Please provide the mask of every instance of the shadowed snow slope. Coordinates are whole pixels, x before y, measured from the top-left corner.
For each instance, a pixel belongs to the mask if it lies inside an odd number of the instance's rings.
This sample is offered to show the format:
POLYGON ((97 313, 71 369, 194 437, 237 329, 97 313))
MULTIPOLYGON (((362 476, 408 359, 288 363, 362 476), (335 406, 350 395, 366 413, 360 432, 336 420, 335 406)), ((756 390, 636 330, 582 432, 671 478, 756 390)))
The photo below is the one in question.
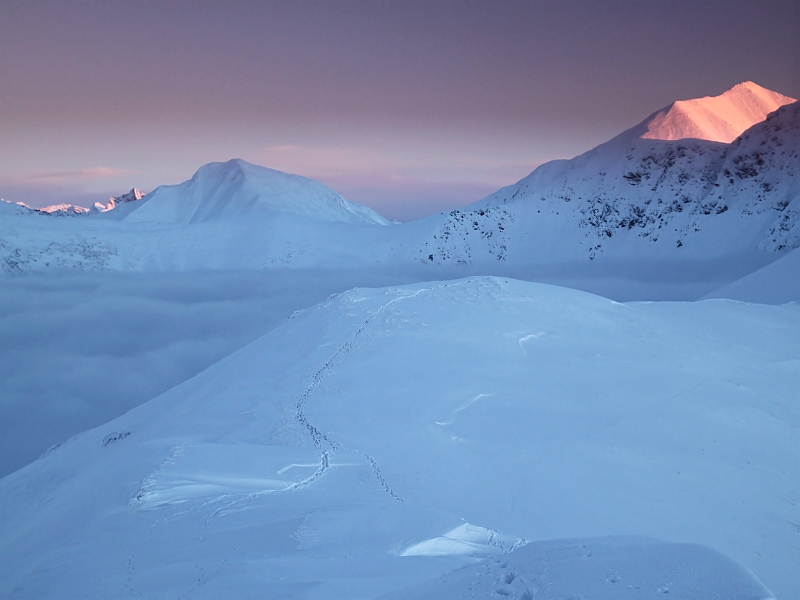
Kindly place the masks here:
POLYGON ((676 140, 690 138, 729 143, 752 126, 764 120, 768 114, 796 100, 747 81, 737 85, 718 96, 678 101, 653 114, 642 124, 646 130, 640 137, 661 140, 676 140))
POLYGON ((316 181, 251 164, 238 158, 222 163, 211 163, 200 168, 190 180, 174 186, 161 186, 142 200, 131 205, 132 211, 124 215, 125 220, 133 222, 192 223, 241 217, 254 218, 276 212, 290 213, 322 221, 340 221, 358 223, 387 224, 386 220, 370 209, 347 201, 331 189, 316 181))
MULTIPOLYGON (((346 292, 299 314, 265 336, 175 388, 99 428, 81 434, 0 482, 0 596, 19 598, 109 597, 372 598, 425 582, 486 557, 519 556, 525 541, 632 534, 713 547, 751 569, 779 598, 800 597, 797 476, 800 461, 797 408, 799 307, 751 305, 734 302, 620 304, 580 292, 495 277, 346 292)), ((619 563, 620 586, 642 581, 677 592, 688 579, 671 579, 648 551, 608 550, 610 541, 597 541, 598 570, 619 563)), ((703 587, 679 598, 720 597, 739 574, 757 597, 767 593, 736 564, 704 549, 697 560, 726 575, 720 580, 698 578, 703 587)), ((664 544, 665 554, 683 565, 691 552, 664 544)), ((578 568, 574 544, 565 543, 565 565, 578 568)))
POLYGON ((774 262, 742 278, 706 295, 705 298, 727 298, 737 300, 770 304, 781 304, 791 302, 800 302, 800 249, 796 249, 774 262))

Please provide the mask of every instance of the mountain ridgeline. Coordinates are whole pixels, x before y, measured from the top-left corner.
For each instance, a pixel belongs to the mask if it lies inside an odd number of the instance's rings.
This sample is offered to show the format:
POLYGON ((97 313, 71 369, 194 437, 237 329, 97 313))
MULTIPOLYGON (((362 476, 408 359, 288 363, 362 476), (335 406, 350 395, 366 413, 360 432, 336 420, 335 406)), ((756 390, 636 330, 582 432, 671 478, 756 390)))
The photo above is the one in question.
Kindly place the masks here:
POLYGON ((647 298, 651 291, 618 294, 606 287, 586 284, 574 277, 659 281, 705 281, 702 286, 674 292, 669 299, 695 299, 772 263, 800 245, 800 103, 747 81, 718 96, 675 102, 607 142, 571 160, 557 160, 543 164, 523 179, 467 207, 409 223, 391 223, 370 209, 348 201, 320 182, 250 164, 239 159, 205 165, 187 182, 160 187, 145 196, 136 190, 90 210, 64 205, 36 211, 4 202, 0 210, 0 265, 6 274, 61 269, 141 271, 290 268, 427 270, 424 279, 445 277, 436 267, 470 273, 499 273, 567 285, 623 299, 647 298), (40 218, 44 213, 75 216, 69 219, 40 218))
MULTIPOLYGON (((660 139, 656 137, 677 137, 681 130, 673 121, 665 131, 653 125, 670 113, 670 107, 577 158, 546 163, 525 178, 468 207, 443 215, 433 235, 419 249, 421 261, 467 264, 489 260, 538 263, 594 260, 602 257, 671 259, 690 258, 707 259, 754 253, 780 253, 800 246, 800 103, 785 104, 728 143, 699 138, 660 139)), ((698 134, 709 127, 708 120, 684 118, 683 130, 698 134)))

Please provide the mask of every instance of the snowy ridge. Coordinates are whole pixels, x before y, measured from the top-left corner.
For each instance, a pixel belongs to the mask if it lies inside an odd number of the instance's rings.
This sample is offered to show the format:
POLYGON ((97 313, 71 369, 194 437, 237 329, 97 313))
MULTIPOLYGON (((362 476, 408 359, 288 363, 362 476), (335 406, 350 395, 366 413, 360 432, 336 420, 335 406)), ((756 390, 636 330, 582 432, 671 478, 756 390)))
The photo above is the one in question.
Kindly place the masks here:
POLYGON ((0 216, 19 215, 30 214, 34 210, 24 203, 20 202, 14 202, 3 199, 0 199, 0 216))
POLYGON ((132 202, 136 202, 144 198, 145 194, 136 188, 132 188, 128 193, 118 196, 110 198, 108 202, 104 204, 97 202, 90 210, 90 212, 95 213, 99 212, 104 213, 115 209, 125 204, 132 202))
POLYGON ((50 215, 67 216, 88 214, 91 210, 84 207, 66 203, 60 203, 62 204, 51 205, 35 209, 38 212, 50 215))
MULTIPOLYGON (((574 159, 548 162, 523 179, 470 206, 411 223, 390 225, 370 209, 350 203, 321 183, 235 160, 202 166, 189 182, 162 187, 142 198, 134 189, 131 200, 88 218, 36 220, 18 208, 0 211, 0 268, 4 273, 39 272, 57 269, 134 271, 184 271, 208 269, 379 269, 425 271, 424 279, 444 279, 479 273, 501 273, 576 287, 618 299, 695 299, 759 269, 800 245, 800 209, 797 205, 800 109, 797 102, 781 107, 729 144, 695 138, 664 140, 643 138, 649 120, 574 159)), ((739 98, 744 111, 761 92, 745 83, 724 96, 729 103, 739 98)))

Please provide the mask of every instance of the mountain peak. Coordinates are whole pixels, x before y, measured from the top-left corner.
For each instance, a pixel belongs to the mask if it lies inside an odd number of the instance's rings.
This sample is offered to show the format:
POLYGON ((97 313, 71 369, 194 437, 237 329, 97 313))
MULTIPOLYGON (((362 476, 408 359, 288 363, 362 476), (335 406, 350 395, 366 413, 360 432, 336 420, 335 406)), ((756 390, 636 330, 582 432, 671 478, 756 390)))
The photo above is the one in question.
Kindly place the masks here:
POLYGON ((90 211, 94 213, 101 212, 108 212, 124 204, 138 201, 144 198, 145 194, 137 188, 132 188, 129 192, 109 199, 108 203, 104 204, 96 202, 90 211))
POLYGON ((650 116, 643 124, 645 131, 640 137, 647 139, 666 140, 674 140, 692 138, 725 143, 730 143, 746 130, 765 119, 768 114, 787 104, 794 103, 795 99, 767 89, 751 81, 745 81, 734 86, 720 95, 677 101, 650 116))
POLYGON ((200 167, 190 180, 174 186, 162 186, 147 196, 137 209, 125 218, 132 221, 146 221, 188 223, 281 213, 290 214, 322 221, 338 221, 354 223, 387 225, 387 221, 370 209, 347 201, 334 191, 321 183, 301 176, 286 173, 249 163, 241 159, 236 158, 223 162, 213 162, 200 167))

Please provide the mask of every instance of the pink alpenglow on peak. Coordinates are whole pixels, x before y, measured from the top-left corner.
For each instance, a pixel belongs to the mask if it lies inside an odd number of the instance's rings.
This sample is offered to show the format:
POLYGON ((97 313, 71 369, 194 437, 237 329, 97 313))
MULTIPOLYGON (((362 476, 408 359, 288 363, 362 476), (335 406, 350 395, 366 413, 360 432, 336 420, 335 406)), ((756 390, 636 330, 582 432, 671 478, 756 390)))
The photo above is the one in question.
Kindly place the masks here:
POLYGON ((132 188, 128 193, 115 197, 111 197, 106 205, 99 202, 95 203, 93 208, 95 212, 106 212, 112 210, 120 205, 141 200, 145 195, 143 192, 136 188, 132 188))
POLYGON ((719 96, 711 96, 688 100, 677 101, 655 113, 644 122, 646 129, 641 138, 661 140, 676 140, 690 138, 727 143, 731 142, 752 126, 764 120, 768 114, 796 100, 747 81, 736 85, 719 96))
POLYGON ((38 212, 53 215, 70 215, 85 214, 89 212, 87 208, 67 203, 61 203, 59 204, 51 205, 35 209, 38 212))

